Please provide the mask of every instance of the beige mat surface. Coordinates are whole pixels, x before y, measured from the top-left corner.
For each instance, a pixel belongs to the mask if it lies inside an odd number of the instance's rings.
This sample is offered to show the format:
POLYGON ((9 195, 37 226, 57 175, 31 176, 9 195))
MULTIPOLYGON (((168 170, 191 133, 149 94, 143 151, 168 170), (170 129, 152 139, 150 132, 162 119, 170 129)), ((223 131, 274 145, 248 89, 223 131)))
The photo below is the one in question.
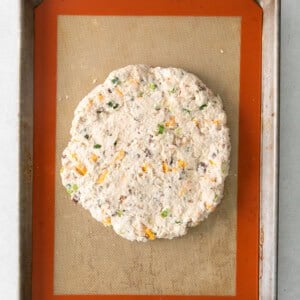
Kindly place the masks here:
POLYGON ((58 20, 57 81, 56 173, 55 210, 55 253, 54 290, 55 294, 175 294, 198 295, 235 295, 236 239, 236 218, 238 121, 240 48, 240 17, 179 17, 95 16, 59 16, 58 20), (194 228, 184 237, 172 240, 160 240, 144 243, 130 242, 118 236, 111 230, 98 223, 80 206, 73 203, 61 185, 59 173, 61 154, 69 139, 69 131, 75 107, 84 96, 96 85, 104 81, 109 72, 124 65, 142 63, 154 66, 171 66, 183 68, 196 74, 217 94, 223 99, 231 134, 232 149, 230 174, 226 182, 225 196, 221 205, 205 222, 194 228))

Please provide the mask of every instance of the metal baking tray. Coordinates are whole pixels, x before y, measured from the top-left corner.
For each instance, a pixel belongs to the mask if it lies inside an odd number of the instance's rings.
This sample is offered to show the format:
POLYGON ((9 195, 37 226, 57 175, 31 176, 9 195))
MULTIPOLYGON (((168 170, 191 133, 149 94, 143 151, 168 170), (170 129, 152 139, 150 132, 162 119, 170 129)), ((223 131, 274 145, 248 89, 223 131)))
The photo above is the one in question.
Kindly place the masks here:
MULTIPOLYGON (((277 232, 278 162, 278 131, 279 109, 278 103, 279 91, 279 28, 280 0, 257 0, 263 10, 262 73, 261 132, 261 173, 260 204, 260 255, 259 296, 260 300, 277 298, 277 232)), ((32 215, 31 211, 32 203, 33 138, 33 112, 34 108, 33 97, 33 73, 34 9, 41 1, 23 0, 21 12, 21 41, 20 84, 21 91, 20 104, 21 113, 20 118, 20 216, 20 243, 21 247, 20 270, 20 299, 31 299, 31 257, 32 215)))

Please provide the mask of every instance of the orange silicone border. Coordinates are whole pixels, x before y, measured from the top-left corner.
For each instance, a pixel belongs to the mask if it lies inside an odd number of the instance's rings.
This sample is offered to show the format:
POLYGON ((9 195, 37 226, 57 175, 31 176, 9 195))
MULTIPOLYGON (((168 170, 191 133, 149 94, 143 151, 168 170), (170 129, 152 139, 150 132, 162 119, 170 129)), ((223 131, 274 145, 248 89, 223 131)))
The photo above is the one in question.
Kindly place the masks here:
POLYGON ((258 278, 259 200, 260 142, 260 112, 261 72, 262 12, 259 6, 252 0, 154 0, 149 1, 137 0, 115 0, 111 1, 99 0, 45 0, 35 11, 35 31, 34 122, 34 166, 33 189, 33 241, 32 290, 33 300, 68 299, 73 300, 94 299, 127 300, 131 299, 166 300, 199 299, 230 299, 251 300, 258 299, 258 278), (239 130, 238 193, 237 239, 236 296, 188 296, 100 295, 53 295, 54 245, 54 205, 55 175, 55 138, 56 116, 56 57, 57 35, 57 15, 185 15, 218 16, 242 16, 241 44, 239 130))

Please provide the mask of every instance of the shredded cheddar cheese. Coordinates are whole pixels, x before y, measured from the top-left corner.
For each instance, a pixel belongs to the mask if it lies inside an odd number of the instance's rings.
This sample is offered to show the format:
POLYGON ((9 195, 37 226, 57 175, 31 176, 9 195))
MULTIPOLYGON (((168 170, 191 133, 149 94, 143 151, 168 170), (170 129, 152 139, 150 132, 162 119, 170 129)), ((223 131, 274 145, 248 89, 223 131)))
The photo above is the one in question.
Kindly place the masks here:
POLYGON ((151 229, 147 228, 145 230, 145 234, 148 239, 151 240, 155 240, 156 236, 155 234, 151 229))
POLYGON ((115 161, 121 160, 125 157, 125 153, 126 154, 124 150, 122 150, 124 149, 120 150, 115 158, 114 162, 115 161))
POLYGON ((107 227, 111 225, 111 218, 110 217, 106 217, 103 221, 103 225, 107 227))
POLYGON ((97 181, 97 183, 101 184, 102 183, 103 183, 108 173, 108 171, 106 168, 101 175, 99 177, 97 181))
POLYGON ((162 163, 162 171, 165 173, 169 172, 170 170, 166 162, 164 160, 162 163))
POLYGON ((102 102, 104 100, 104 96, 101 94, 98 95, 98 100, 102 102))
POLYGON ((176 117, 172 116, 170 118, 165 124, 166 127, 174 127, 176 124, 175 118, 176 117))
POLYGON ((86 166, 82 165, 84 164, 79 163, 75 168, 78 173, 83 176, 86 174, 87 170, 86 166))
POLYGON ((96 162, 98 158, 98 156, 96 154, 92 154, 90 158, 93 162, 96 162))
POLYGON ((118 95, 120 96, 124 96, 124 94, 119 90, 121 89, 116 88, 115 90, 118 95))
POLYGON ((142 171, 146 173, 149 167, 149 165, 147 164, 143 164, 141 167, 142 171))
POLYGON ((178 166, 181 168, 185 168, 187 165, 187 163, 183 160, 178 160, 178 166))

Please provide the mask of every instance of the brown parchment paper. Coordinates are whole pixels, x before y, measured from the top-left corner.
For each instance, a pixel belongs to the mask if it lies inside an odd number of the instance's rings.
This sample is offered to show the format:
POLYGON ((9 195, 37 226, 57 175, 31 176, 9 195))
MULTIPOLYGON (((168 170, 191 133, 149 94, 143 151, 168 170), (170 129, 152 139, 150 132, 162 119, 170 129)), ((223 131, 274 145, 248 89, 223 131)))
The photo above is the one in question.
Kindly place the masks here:
POLYGON ((237 152, 239 87, 240 41, 240 17, 177 17, 99 16, 58 16, 57 103, 56 154, 55 243, 55 257, 54 290, 55 294, 174 294, 197 295, 235 295, 236 239, 237 152), (98 223, 80 206, 73 203, 62 186, 59 174, 61 154, 69 139, 69 131, 74 110, 79 101, 96 85, 104 81, 110 71, 124 65, 142 63, 154 66, 168 66, 181 67, 198 75, 214 92, 222 97, 228 117, 232 146, 230 175, 226 181, 225 195, 222 203, 208 219, 197 227, 190 230, 185 237, 172 240, 160 240, 144 243, 130 242, 118 236, 111 230, 98 223))

